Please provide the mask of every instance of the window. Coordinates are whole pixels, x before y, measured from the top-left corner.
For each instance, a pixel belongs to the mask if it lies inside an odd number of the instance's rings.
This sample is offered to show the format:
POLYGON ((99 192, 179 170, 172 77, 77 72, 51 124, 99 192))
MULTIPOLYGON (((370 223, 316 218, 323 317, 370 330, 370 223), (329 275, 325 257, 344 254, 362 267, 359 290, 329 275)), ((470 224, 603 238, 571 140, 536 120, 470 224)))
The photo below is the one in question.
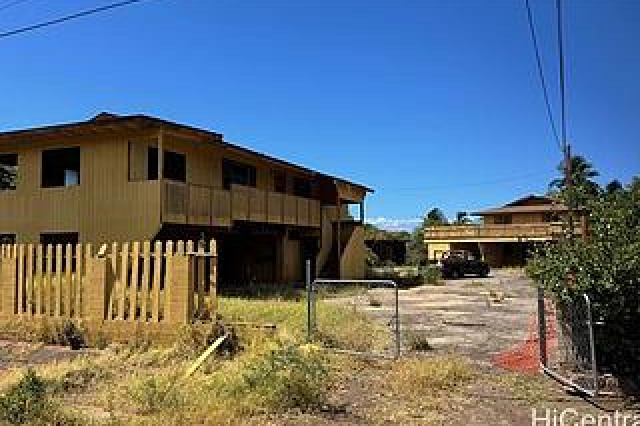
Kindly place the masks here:
POLYGON ((274 191, 280 193, 286 193, 287 185, 287 177, 285 173, 281 172, 274 172, 273 176, 274 182, 274 191))
POLYGON ((40 243, 45 246, 50 244, 54 246, 58 244, 64 245, 68 244, 77 245, 79 240, 77 232, 52 232, 50 233, 41 233, 40 238, 40 243))
POLYGON ((17 185, 18 156, 17 154, 0 154, 0 190, 15 190, 17 185))
POLYGON ((512 222, 512 216, 510 215, 496 215, 494 221, 495 224, 511 224, 512 222))
POLYGON ((0 234, 0 244, 15 244, 16 242, 16 236, 15 234, 3 233, 4 234, 0 234))
POLYGON ((256 171, 255 167, 243 163, 237 162, 231 160, 223 159, 222 163, 223 183, 223 187, 226 189, 230 189, 231 185, 234 184, 256 187, 256 171))
MULTIPOLYGON (((164 150, 163 153, 163 178, 165 179, 182 182, 186 182, 187 178, 186 174, 187 170, 185 154, 164 150)), ((147 180, 157 180, 158 176, 158 149, 155 147, 149 147, 147 154, 147 180)))
POLYGON ((306 179, 300 178, 294 178, 293 187, 294 196, 295 195, 300 197, 311 198, 312 190, 312 185, 310 181, 306 179))
POLYGON ((42 179, 41 183, 43 188, 54 187, 71 186, 80 184, 80 148, 75 147, 73 148, 68 148, 45 150, 42 153, 42 179))

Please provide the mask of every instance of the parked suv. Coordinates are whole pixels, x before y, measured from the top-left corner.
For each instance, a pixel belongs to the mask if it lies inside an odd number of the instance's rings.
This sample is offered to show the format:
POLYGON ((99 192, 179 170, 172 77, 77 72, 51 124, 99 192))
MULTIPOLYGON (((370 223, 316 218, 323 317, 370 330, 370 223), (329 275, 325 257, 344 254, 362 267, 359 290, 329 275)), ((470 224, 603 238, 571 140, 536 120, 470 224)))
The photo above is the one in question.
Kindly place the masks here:
POLYGON ((464 250, 453 250, 444 252, 440 261, 441 272, 443 278, 449 278, 454 279, 473 274, 482 277, 488 276, 490 269, 489 265, 484 261, 478 259, 469 252, 464 250))

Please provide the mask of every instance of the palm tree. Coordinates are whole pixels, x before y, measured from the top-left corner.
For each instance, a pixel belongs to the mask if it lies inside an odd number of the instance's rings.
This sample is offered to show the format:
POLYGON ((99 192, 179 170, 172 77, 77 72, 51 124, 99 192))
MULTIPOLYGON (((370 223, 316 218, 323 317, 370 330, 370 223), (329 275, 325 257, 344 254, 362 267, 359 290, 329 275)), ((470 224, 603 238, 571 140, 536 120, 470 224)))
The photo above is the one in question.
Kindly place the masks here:
MULTIPOLYGON (((575 188, 589 195, 596 195, 600 190, 600 186, 592 179, 599 176, 599 173, 594 168, 593 164, 580 155, 571 156, 571 182, 575 188)), ((557 167, 558 171, 563 174, 561 178, 557 178, 552 181, 549 186, 551 190, 557 190, 562 193, 567 189, 567 184, 565 176, 565 163, 561 162, 557 167)))

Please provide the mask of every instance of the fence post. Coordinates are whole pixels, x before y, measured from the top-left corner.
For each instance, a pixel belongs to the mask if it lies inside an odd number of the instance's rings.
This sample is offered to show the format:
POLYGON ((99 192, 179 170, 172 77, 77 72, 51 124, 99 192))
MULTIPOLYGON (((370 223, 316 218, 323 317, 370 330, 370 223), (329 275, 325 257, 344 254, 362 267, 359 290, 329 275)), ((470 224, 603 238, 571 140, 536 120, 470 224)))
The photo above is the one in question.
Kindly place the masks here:
POLYGON ((547 356, 546 333, 546 326, 545 303, 544 290, 542 287, 538 287, 538 329, 539 351, 539 356, 540 362, 543 366, 547 367, 547 356))
POLYGON ((17 258, 8 256, 0 259, 0 312, 3 317, 9 317, 16 313, 17 301, 15 293, 17 280, 17 258))
POLYGON ((210 242, 210 252, 211 256, 210 265, 209 288, 209 302, 210 318, 215 322, 218 308, 217 299, 217 267, 218 263, 217 250, 217 242, 213 238, 210 242))
POLYGON ((311 280, 311 262, 307 259, 305 262, 305 277, 307 293, 307 341, 310 342, 312 341, 312 303, 313 292, 311 280))
POLYGON ((171 280, 168 284, 169 295, 167 304, 168 310, 168 321, 174 324, 187 324, 191 323, 193 311, 193 278, 191 261, 191 257, 182 253, 176 253, 175 255, 167 259, 167 267, 171 270, 170 274, 171 280))
POLYGON ((86 296, 83 298, 84 308, 84 312, 88 320, 100 323, 106 319, 107 305, 107 259, 103 257, 87 258, 86 268, 87 272, 84 292, 86 296))
POLYGON ((598 395, 599 388, 598 377, 598 372, 596 356, 596 352, 595 339, 593 317, 591 301, 587 294, 583 294, 586 303, 587 313, 587 322, 589 334, 590 348, 590 353, 592 366, 593 384, 593 389, 594 395, 598 395))

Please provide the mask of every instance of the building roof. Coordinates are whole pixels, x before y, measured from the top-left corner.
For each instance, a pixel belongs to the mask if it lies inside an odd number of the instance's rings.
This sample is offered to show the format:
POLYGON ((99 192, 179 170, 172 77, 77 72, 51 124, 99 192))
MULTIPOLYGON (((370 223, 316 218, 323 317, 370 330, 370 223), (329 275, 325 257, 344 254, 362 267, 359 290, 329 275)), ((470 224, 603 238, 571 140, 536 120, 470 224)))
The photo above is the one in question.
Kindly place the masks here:
POLYGON ((506 204, 502 207, 492 208, 472 213, 472 215, 481 216, 485 216, 505 214, 522 213, 551 212, 559 212, 568 211, 568 207, 548 197, 540 196, 531 194, 506 204))
POLYGON ((368 192, 374 192, 371 188, 348 180, 343 178, 327 174, 249 149, 245 147, 225 141, 223 134, 142 114, 126 115, 120 115, 107 112, 102 112, 88 120, 24 129, 0 132, 0 143, 10 142, 31 141, 38 139, 51 138, 52 136, 67 137, 105 133, 127 130, 135 130, 139 131, 146 130, 162 129, 190 136, 199 142, 218 144, 225 148, 260 157, 269 162, 296 169, 306 173, 312 174, 331 179, 357 187, 368 192))

